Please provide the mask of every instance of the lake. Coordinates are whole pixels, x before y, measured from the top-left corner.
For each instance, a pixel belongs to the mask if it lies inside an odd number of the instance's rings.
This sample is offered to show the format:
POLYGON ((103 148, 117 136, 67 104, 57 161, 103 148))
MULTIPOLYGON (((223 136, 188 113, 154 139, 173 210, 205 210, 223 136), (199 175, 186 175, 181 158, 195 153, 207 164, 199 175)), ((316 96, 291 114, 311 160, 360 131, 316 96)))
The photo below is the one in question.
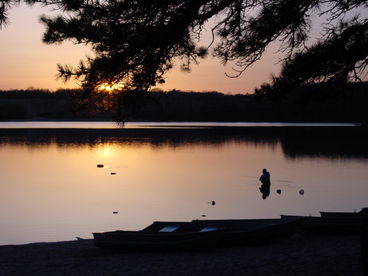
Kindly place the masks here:
POLYGON ((368 206, 367 198, 368 190, 367 174, 368 164, 367 129, 349 124, 323 125, 255 123, 246 124, 214 123, 151 123, 129 124, 123 129, 111 123, 95 122, 78 123, 64 122, 10 122, 0 124, 0 217, 1 223, 0 244, 19 244, 33 242, 72 240, 77 237, 92 238, 92 232, 116 230, 138 230, 157 220, 176 220, 242 218, 275 218, 283 214, 306 215, 318 215, 320 211, 355 211, 368 206), (271 193, 264 199, 260 189, 259 177, 263 168, 267 168, 271 174, 271 193))

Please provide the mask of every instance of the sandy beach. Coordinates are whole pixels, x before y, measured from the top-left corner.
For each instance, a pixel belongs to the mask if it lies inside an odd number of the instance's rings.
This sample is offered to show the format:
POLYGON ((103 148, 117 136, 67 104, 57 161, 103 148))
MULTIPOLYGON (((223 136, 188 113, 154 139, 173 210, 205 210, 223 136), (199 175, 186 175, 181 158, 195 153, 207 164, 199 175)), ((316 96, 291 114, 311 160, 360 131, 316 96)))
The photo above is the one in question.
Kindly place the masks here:
POLYGON ((83 240, 48 243, 37 243, 22 245, 12 245, 0 246, 0 275, 363 275, 362 270, 359 236, 329 236, 300 232, 295 233, 291 238, 278 240, 268 244, 249 247, 218 248, 208 251, 186 252, 136 252, 103 250, 95 247, 92 240, 83 240))

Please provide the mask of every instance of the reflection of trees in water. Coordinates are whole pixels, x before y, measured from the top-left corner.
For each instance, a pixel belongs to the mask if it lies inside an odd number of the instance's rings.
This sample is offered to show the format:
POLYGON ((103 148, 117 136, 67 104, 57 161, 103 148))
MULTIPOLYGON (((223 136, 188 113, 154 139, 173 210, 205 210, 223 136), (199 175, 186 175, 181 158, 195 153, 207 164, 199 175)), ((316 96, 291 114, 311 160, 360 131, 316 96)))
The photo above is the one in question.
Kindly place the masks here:
POLYGON ((217 127, 215 128, 196 128, 148 129, 0 129, 0 145, 25 145, 33 147, 55 144, 59 147, 76 147, 89 145, 91 147, 107 143, 132 144, 136 146, 149 144, 154 147, 181 147, 197 145, 202 146, 213 146, 218 147, 230 143, 249 144, 253 146, 258 146, 276 148, 280 143, 287 158, 311 157, 334 158, 368 158, 368 147, 366 143, 368 136, 367 128, 351 127, 254 127, 217 127))
POLYGON ((281 137, 281 143, 283 151, 287 157, 292 158, 314 157, 329 158, 357 158, 368 159, 368 148, 367 143, 368 139, 368 129, 356 127, 352 128, 347 127, 345 128, 337 128, 331 127, 329 128, 306 129, 302 128, 297 131, 290 131, 288 134, 281 137))
POLYGON ((68 145, 66 146, 94 145, 106 143, 143 144, 149 144, 155 147, 168 146, 177 147, 191 145, 207 145, 219 146, 223 144, 231 142, 238 143, 249 143, 251 144, 276 146, 279 142, 275 138, 262 135, 252 137, 252 131, 248 136, 244 130, 240 128, 224 127, 217 128, 194 128, 148 129, 144 128, 140 129, 6 129, 0 129, 0 144, 14 144, 45 145, 53 143, 59 146, 68 145))

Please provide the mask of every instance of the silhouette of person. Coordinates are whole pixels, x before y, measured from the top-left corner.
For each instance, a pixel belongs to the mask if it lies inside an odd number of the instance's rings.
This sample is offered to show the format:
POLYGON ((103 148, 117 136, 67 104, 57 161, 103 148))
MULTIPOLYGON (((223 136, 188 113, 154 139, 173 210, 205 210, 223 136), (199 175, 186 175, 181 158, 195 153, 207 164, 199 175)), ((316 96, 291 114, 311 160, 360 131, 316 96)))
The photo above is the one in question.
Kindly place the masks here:
POLYGON ((262 174, 259 179, 260 180, 262 184, 260 188, 259 189, 262 194, 262 198, 265 199, 270 195, 270 184, 271 186, 270 179, 270 173, 265 169, 263 169, 262 172, 262 174))

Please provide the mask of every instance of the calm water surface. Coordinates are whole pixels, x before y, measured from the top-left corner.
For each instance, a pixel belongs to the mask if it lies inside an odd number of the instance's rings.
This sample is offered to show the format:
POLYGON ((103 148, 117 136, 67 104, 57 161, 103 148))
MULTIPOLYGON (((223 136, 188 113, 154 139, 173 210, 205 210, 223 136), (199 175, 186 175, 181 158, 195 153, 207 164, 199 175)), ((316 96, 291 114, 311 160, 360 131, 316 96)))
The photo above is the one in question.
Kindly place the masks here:
POLYGON ((93 232, 121 229, 138 230, 157 220, 179 220, 233 218, 274 218, 281 214, 318 215, 318 211, 353 211, 368 206, 367 196, 368 192, 367 173, 368 165, 367 130, 355 127, 308 128, 258 127, 171 129, 144 128, 99 130, 84 129, 4 129, 0 130, 0 217, 1 223, 0 244, 17 244, 42 241, 72 240, 76 237, 91 238, 93 232), (272 184, 269 197, 263 200, 258 179, 264 166, 270 171, 272 184), (305 195, 299 194, 300 189, 304 189, 305 195), (103 164, 104 168, 97 168, 97 164, 103 164), (281 195, 275 192, 281 188, 281 195))

